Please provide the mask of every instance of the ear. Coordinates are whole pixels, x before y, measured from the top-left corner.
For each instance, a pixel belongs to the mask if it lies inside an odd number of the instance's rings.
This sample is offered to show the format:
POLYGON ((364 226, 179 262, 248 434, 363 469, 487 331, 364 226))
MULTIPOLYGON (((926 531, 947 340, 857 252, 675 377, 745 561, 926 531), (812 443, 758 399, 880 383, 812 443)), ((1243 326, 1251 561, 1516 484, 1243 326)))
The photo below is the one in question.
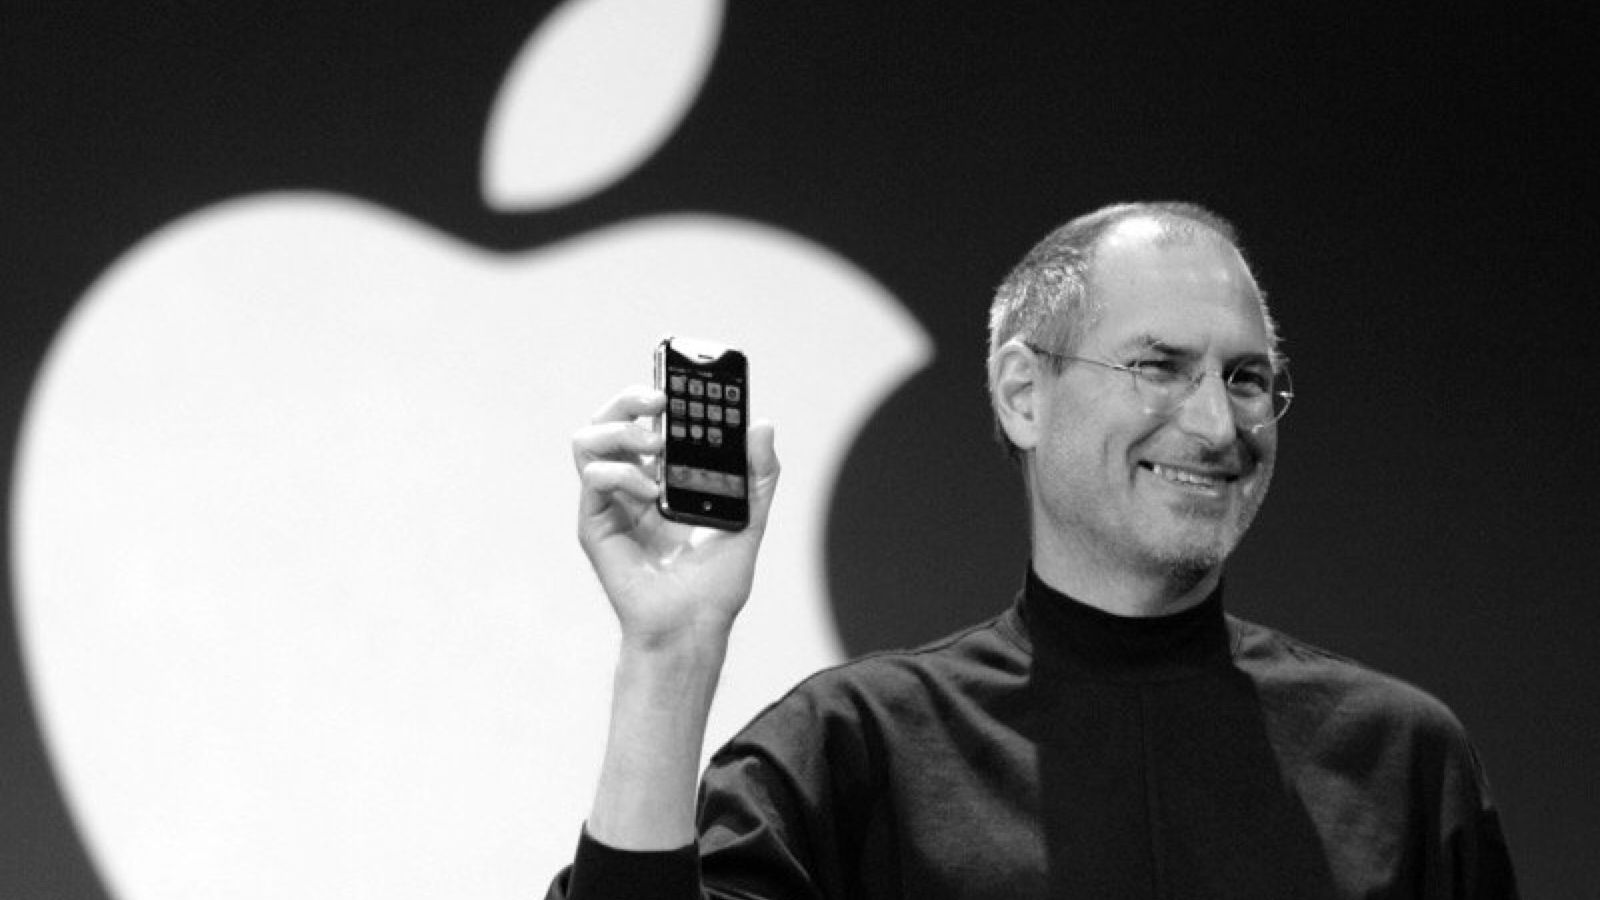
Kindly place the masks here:
POLYGON ((1032 450, 1039 442, 1039 402, 1043 376, 1048 374, 1044 368, 1046 360, 1016 337, 999 347, 990 362, 990 384, 991 400, 998 423, 1013 444, 1024 452, 1032 450))

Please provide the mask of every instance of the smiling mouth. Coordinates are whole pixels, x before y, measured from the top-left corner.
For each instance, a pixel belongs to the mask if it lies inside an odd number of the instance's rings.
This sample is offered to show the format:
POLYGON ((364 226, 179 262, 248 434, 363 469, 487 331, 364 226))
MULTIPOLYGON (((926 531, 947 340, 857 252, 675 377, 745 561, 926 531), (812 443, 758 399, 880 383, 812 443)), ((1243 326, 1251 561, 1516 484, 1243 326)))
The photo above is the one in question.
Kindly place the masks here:
POLYGON ((1141 461, 1140 466, 1157 475, 1167 482, 1185 488, 1207 490, 1217 490, 1238 480, 1238 475, 1229 473, 1207 472, 1141 461))

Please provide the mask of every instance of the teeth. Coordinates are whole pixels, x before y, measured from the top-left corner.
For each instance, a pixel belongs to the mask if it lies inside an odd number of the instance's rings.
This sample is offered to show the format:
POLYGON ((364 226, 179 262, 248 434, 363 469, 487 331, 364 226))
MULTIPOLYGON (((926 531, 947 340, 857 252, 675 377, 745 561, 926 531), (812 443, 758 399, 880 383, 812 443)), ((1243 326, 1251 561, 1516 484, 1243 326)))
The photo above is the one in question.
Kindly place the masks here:
POLYGON ((1154 472, 1171 481, 1183 484, 1210 487, 1218 486, 1222 483, 1222 479, 1186 470, 1178 469, 1152 463, 1151 468, 1154 472))

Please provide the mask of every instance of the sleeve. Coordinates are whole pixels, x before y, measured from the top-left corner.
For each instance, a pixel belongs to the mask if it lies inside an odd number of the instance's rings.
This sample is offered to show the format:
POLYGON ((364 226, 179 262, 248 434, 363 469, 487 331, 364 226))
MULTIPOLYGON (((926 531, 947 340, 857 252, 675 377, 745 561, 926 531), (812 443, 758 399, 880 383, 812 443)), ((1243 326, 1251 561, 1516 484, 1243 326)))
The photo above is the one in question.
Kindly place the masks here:
POLYGON ((886 816, 882 808, 886 750, 884 717, 871 696, 889 691, 880 668, 857 664, 814 675, 765 711, 714 756, 702 781, 698 820, 701 870, 710 895, 755 900, 813 900, 899 893, 884 887, 895 883, 896 869, 875 848, 882 848, 886 816))
POLYGON ((585 828, 581 835, 573 864, 558 875, 547 892, 547 900, 610 900, 615 897, 630 900, 694 900, 701 897, 698 854, 693 844, 674 850, 651 852, 627 851, 610 847, 591 837, 585 828))
POLYGON ((1434 895, 1459 900, 1517 900, 1519 894, 1510 853, 1480 760, 1471 745, 1467 744, 1463 769, 1450 804, 1453 809, 1444 818, 1450 825, 1443 837, 1444 852, 1440 855, 1445 864, 1434 882, 1443 888, 1434 895))
POLYGON ((554 880, 546 900, 725 900, 818 900, 849 895, 850 848, 859 845, 853 810, 865 793, 860 782, 861 760, 859 736, 819 709, 814 698, 794 694, 769 709, 716 754, 701 779, 697 844, 663 852, 631 852, 608 847, 584 833, 580 838, 574 863, 554 880))

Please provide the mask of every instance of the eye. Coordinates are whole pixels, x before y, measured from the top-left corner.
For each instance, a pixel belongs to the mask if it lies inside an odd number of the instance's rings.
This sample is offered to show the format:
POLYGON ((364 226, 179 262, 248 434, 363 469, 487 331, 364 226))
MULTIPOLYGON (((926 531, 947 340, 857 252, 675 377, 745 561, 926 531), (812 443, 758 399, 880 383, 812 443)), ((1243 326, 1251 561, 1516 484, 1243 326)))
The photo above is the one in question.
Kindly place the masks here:
POLYGON ((1254 398, 1270 393, 1274 382, 1273 370, 1267 365, 1245 365, 1232 370, 1227 379, 1230 391, 1237 396, 1242 397, 1254 398))
POLYGON ((1182 375, 1182 368, 1175 360, 1165 357, 1140 357, 1129 363, 1127 367, 1140 377, 1156 383, 1164 383, 1178 380, 1182 375))

